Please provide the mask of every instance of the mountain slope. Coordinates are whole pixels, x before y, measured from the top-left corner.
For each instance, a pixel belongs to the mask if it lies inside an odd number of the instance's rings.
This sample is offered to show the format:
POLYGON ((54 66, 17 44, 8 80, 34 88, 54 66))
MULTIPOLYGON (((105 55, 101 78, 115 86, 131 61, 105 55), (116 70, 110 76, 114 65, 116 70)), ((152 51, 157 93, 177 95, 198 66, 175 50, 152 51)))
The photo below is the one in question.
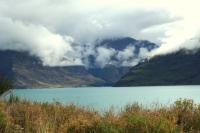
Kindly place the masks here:
POLYGON ((88 69, 89 72, 96 77, 98 77, 104 80, 107 83, 104 85, 109 85, 109 86, 115 83, 116 82, 124 75, 129 71, 130 67, 117 67, 112 65, 108 65, 103 68, 92 68, 88 69))
POLYGON ((200 51, 194 53, 194 52, 182 50, 180 51, 172 54, 160 56, 158 56, 150 60, 143 63, 141 63, 131 69, 126 75, 122 77, 122 79, 118 81, 115 85, 116 86, 144 86, 149 85, 147 86, 154 85, 199 85, 200 83, 200 51))

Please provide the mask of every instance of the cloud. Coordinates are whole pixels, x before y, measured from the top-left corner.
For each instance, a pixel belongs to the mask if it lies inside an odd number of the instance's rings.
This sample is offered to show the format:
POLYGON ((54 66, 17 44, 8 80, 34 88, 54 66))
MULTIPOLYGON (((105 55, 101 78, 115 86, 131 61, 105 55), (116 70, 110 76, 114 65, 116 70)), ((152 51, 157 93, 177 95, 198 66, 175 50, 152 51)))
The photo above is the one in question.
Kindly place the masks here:
POLYGON ((182 20, 175 22, 173 26, 172 25, 168 27, 167 31, 165 33, 166 36, 165 37, 161 39, 161 47, 153 51, 152 50, 151 57, 162 54, 166 54, 177 51, 184 48, 185 49, 195 49, 200 48, 200 41, 199 43, 200 35, 200 18, 198 14, 197 16, 197 12, 200 10, 198 5, 200 4, 199 0, 183 1, 176 0, 170 7, 168 4, 168 9, 171 13, 172 14, 183 17, 182 18, 182 20))
MULTIPOLYGON (((114 51, 113 49, 101 48, 95 50, 94 41, 98 39, 129 36, 138 39, 148 40, 160 44, 160 48, 152 52, 151 56, 167 53, 178 50, 182 47, 191 48, 196 48, 198 45, 198 41, 190 41, 191 38, 198 38, 200 25, 200 19, 197 13, 199 10, 199 4, 198 0, 192 0, 188 1, 176 0, 171 1, 167 0, 105 0, 101 1, 97 0, 28 0, 0 0, 0 23, 1 27, 0 32, 0 49, 9 49, 21 51, 27 51, 31 54, 40 57, 45 65, 55 66, 56 65, 78 65, 82 64, 87 65, 87 57, 94 54, 97 58, 97 62, 103 66, 107 63, 117 63, 109 61, 115 54, 118 61, 124 59, 123 65, 131 65, 135 60, 129 58, 133 54, 129 51, 134 50, 130 47, 123 51, 114 51)), ((148 52, 141 48, 141 57, 148 52)))
POLYGON ((133 57, 134 57, 134 55, 135 47, 132 45, 128 45, 124 50, 120 51, 118 51, 117 58, 118 60, 122 61, 127 60, 133 57))
POLYGON ((114 49, 110 48, 102 47, 98 47, 97 50, 96 60, 97 66, 103 67, 108 64, 111 64, 111 62, 110 62, 112 57, 112 55, 113 57, 116 51, 114 49))
POLYGON ((23 51, 27 51, 32 55, 38 56, 42 60, 44 65, 48 65, 52 66, 59 65, 68 65, 81 64, 81 60, 74 59, 72 60, 73 56, 72 55, 74 51, 71 45, 73 41, 72 37, 66 36, 61 36, 48 30, 48 29, 40 25, 26 24, 20 21, 12 20, 8 18, 0 18, 0 26, 1 24, 0 32, 1 36, 0 37, 0 48, 3 50, 12 50, 23 51), (67 57, 69 56, 70 58, 67 57))
POLYGON ((147 50, 149 49, 143 47, 139 48, 139 51, 137 55, 136 50, 134 46, 130 44, 131 45, 128 45, 125 49, 121 51, 117 51, 117 55, 116 59, 118 60, 117 63, 118 63, 117 66, 134 66, 136 65, 141 61, 148 57, 149 57, 149 55, 151 52, 151 50, 147 50))
MULTIPOLYGON (((148 49, 143 47, 144 48, 139 48, 139 51, 135 48, 134 44, 129 44, 127 47, 121 50, 117 50, 112 48, 110 48, 103 46, 98 46, 92 49, 95 51, 85 55, 86 59, 87 59, 89 58, 87 57, 92 55, 94 58, 93 62, 95 65, 95 67, 100 67, 102 68, 106 66, 107 65, 114 65, 118 67, 125 66, 134 66, 140 62, 142 60, 148 57, 150 53, 150 49, 149 51, 148 49), (138 53, 136 52, 138 51, 138 53)), ((88 67, 94 66, 88 60, 86 60, 85 65, 88 67)))
MULTIPOLYGON (((157 38, 153 38, 149 37, 153 33, 147 33, 141 32, 144 30, 153 26, 160 25, 173 22, 179 19, 175 17, 171 17, 167 10, 153 7, 149 5, 144 4, 148 2, 141 1, 141 2, 129 0, 121 1, 123 0, 109 0, 106 2, 100 2, 97 0, 62 0, 58 1, 52 0, 32 0, 28 1, 24 0, 19 0, 15 1, 11 0, 0 0, 0 15, 3 16, 26 23, 36 24, 42 25, 48 29, 57 33, 64 35, 72 36, 76 40, 82 42, 87 42, 93 40, 97 38, 103 38, 123 36, 129 36, 134 37, 138 39, 146 39, 152 41, 158 41, 157 38)), ((155 34, 159 37, 163 37, 163 34, 155 34)), ((163 30, 159 28, 159 33, 163 33, 163 30)))

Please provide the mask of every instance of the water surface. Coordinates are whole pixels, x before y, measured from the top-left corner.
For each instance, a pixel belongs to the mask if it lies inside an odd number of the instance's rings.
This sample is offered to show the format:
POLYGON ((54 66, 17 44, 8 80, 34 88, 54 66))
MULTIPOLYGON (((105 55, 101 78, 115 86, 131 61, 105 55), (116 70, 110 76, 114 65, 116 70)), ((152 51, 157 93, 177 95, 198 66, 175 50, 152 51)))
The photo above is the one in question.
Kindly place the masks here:
POLYGON ((180 98, 184 98, 193 99, 195 102, 200 103, 200 86, 158 86, 154 87, 91 87, 69 88, 64 88, 32 89, 15 89, 12 93, 17 96, 27 99, 31 101, 44 102, 53 102, 57 101, 63 104, 68 104, 73 103, 80 106, 87 106, 99 110, 107 110, 111 106, 119 109, 127 104, 134 103, 136 102, 144 105, 145 106, 149 107, 158 103, 164 105, 168 105, 176 100, 180 98))

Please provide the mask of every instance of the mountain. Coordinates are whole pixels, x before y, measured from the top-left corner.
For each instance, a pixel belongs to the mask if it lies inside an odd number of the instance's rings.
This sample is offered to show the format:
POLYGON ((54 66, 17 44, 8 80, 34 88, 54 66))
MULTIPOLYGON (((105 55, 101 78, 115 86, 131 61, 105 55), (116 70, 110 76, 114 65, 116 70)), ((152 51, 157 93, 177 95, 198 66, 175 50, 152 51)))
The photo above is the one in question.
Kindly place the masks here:
POLYGON ((57 67, 53 67, 43 66, 41 62, 37 57, 31 56, 27 53, 25 52, 5 51, 1 51, 0 54, 1 62, 0 71, 2 75, 5 75, 12 79, 14 83, 14 87, 17 88, 27 88, 48 87, 56 87, 77 86, 96 86, 104 84, 105 82, 99 78, 95 77, 89 73, 85 67, 81 66, 77 66, 57 67))
POLYGON ((195 51, 180 50, 178 52, 166 55, 159 56, 155 57, 148 61, 141 63, 134 67, 130 69, 130 71, 117 82, 114 86, 144 86, 165 85, 199 85, 200 83, 200 50, 193 52, 195 51))
MULTIPOLYGON (((111 57, 110 62, 112 62, 113 64, 109 64, 105 66, 102 68, 97 64, 96 63, 96 59, 95 55, 90 55, 88 59, 89 65, 90 66, 89 69, 88 69, 91 74, 102 79, 106 82, 106 85, 111 85, 118 81, 121 77, 127 73, 131 67, 132 66, 127 65, 124 66, 122 65, 124 60, 120 60, 116 58, 117 56, 116 54, 111 57), (115 62, 115 65, 114 63, 113 62, 115 62)), ((116 38, 100 40, 97 41, 94 50, 95 50, 101 47, 104 47, 108 49, 113 49, 117 52, 121 52, 125 50, 129 47, 134 47, 133 52, 132 50, 133 56, 128 57, 128 62, 131 62, 131 60, 137 60, 136 62, 138 61, 140 57, 139 56, 141 48, 143 48, 147 50, 148 51, 150 51, 158 47, 157 45, 148 41, 144 40, 137 40, 133 38, 127 37, 123 37, 125 38, 116 38)))
POLYGON ((133 38, 129 37, 125 37, 123 38, 117 38, 109 39, 105 39, 101 41, 98 42, 100 43, 96 46, 104 46, 115 49, 116 50, 124 50, 127 46, 132 45, 136 48, 135 52, 138 53, 140 48, 147 48, 149 51, 155 48, 157 48, 157 45, 154 43, 150 42, 146 40, 137 40, 133 38))
MULTIPOLYGON (((94 59, 94 62, 89 62, 89 67, 79 66, 52 67, 47 66, 43 66, 40 59, 26 52, 22 52, 12 51, 6 50, 8 51, 0 51, 0 61, 1 59, 0 68, 0 75, 3 75, 12 80, 15 88, 28 88, 61 87, 87 86, 111 86, 130 70, 130 66, 118 66, 111 64, 107 64, 106 66, 102 67, 93 64, 95 63, 96 57, 92 55, 90 57, 94 59)), ((140 41, 130 38, 122 38, 116 39, 105 40, 95 45, 98 47, 104 47, 104 46, 118 50, 124 50, 128 45, 132 45, 136 47, 134 52, 139 50, 139 43, 141 43, 141 47, 144 47, 150 50, 156 47, 156 45, 147 41, 140 41), (140 42, 146 43, 144 44, 140 42)), ((111 60, 115 60, 112 57, 111 60)), ((136 58, 138 57, 133 57, 136 58)))

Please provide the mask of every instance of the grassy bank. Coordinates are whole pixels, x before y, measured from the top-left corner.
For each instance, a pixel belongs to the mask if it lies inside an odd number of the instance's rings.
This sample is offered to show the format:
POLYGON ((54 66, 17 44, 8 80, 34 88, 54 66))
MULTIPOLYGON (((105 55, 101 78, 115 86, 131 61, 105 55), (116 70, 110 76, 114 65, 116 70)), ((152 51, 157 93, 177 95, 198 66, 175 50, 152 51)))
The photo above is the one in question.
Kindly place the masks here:
POLYGON ((64 106, 57 103, 52 104, 44 103, 34 103, 19 99, 19 98, 13 96, 7 101, 0 101, 0 133, 7 133, 173 133, 188 132, 195 133, 200 132, 200 105, 195 105, 192 100, 181 100, 177 101, 169 107, 164 107, 152 110, 144 109, 140 106, 136 104, 131 105, 127 105, 120 113, 116 114, 111 110, 102 114, 93 110, 81 107, 77 107, 73 105, 64 106))

